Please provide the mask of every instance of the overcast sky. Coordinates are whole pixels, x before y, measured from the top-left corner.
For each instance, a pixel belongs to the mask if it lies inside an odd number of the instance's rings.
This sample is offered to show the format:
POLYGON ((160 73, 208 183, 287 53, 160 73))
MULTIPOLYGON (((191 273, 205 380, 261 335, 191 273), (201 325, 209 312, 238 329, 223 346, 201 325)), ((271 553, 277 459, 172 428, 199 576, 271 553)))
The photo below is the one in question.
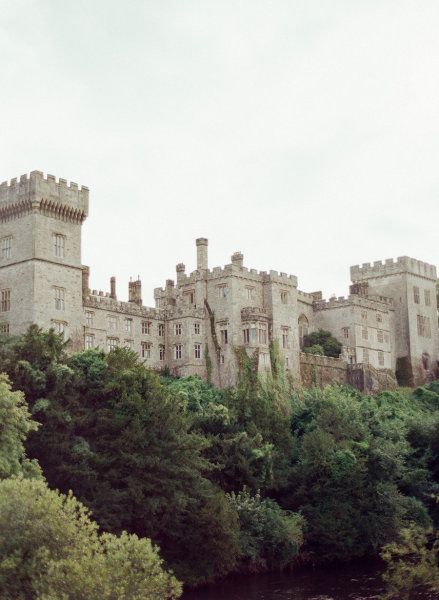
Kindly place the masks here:
POLYGON ((141 275, 144 301, 152 304, 152 289, 175 277, 175 264, 184 261, 189 271, 195 268, 195 237, 209 237, 209 267, 226 264, 235 250, 242 250, 246 267, 284 271, 298 276, 300 289, 342 295, 348 291, 349 265, 404 255, 439 264, 439 0, 124 0, 0 0, 0 181, 37 169, 90 187, 90 215, 83 228, 83 262, 91 267, 91 287, 107 291, 111 274, 117 276, 119 297, 126 298, 128 277, 141 275))

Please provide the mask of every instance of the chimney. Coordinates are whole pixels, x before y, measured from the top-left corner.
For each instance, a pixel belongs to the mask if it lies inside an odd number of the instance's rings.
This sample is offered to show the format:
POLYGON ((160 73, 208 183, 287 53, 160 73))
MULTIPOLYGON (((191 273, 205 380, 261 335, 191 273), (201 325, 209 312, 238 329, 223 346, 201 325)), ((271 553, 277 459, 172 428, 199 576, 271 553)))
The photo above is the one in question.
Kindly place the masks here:
POLYGON ((135 281, 130 281, 129 284, 129 302, 135 303, 136 304, 140 306, 142 305, 142 297, 141 282, 139 278, 135 281))
POLYGON ((201 271, 208 269, 208 239, 204 238, 199 238, 196 240, 197 252, 197 269, 201 271))
POLYGON ((176 269, 177 277, 176 275, 177 282, 177 286, 181 285, 183 283, 185 276, 185 265, 182 263, 180 263, 176 265, 176 269))
POLYGON ((82 269, 82 294, 83 300, 86 300, 88 296, 90 291, 89 288, 89 278, 90 270, 88 266, 83 266, 82 269))
POLYGON ((242 253, 240 252, 235 252, 232 256, 231 258, 232 264, 241 268, 243 267, 243 261, 244 257, 242 253))
POLYGON ((110 279, 110 297, 115 300, 117 299, 116 290, 116 280, 115 276, 112 276, 110 279))

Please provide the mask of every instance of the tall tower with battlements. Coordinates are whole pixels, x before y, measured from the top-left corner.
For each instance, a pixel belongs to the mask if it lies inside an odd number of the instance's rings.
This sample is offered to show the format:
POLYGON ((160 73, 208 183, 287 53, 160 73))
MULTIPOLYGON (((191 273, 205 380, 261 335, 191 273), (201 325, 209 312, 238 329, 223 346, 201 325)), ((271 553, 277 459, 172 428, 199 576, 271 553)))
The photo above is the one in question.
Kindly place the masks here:
POLYGON ((62 179, 57 180, 51 174, 46 177, 40 171, 33 171, 28 175, 0 184, 0 323, 3 330, 15 334, 22 333, 34 322, 45 329, 53 328, 67 337, 72 337, 81 327, 83 318, 82 295, 81 227, 88 213, 88 189, 62 179))
POLYGON ((394 366, 400 383, 407 385, 419 385, 433 377, 439 356, 439 342, 438 337, 436 287, 437 277, 436 266, 405 256, 396 260, 390 259, 351 267, 351 279, 354 284, 361 283, 367 286, 368 297, 392 297, 395 311, 395 358, 396 362, 394 366))

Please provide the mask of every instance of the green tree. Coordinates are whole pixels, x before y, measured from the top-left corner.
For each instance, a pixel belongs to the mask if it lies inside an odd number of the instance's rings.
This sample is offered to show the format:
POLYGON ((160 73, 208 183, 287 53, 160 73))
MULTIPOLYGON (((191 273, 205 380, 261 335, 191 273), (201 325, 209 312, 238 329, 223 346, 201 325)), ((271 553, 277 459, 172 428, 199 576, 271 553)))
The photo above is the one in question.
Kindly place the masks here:
POLYGON ((439 540, 438 535, 412 524, 411 526, 403 529, 400 533, 398 540, 386 545, 380 554, 387 566, 386 570, 383 575, 383 579, 386 584, 386 592, 382 596, 383 600, 408 600, 414 590, 422 588, 435 592, 439 592, 439 540))
MULTIPOLYGON (((338 358, 342 349, 342 344, 327 331, 320 329, 304 336, 304 351, 309 347, 313 347, 318 349, 319 345, 323 350, 323 354, 326 356, 338 358)), ((313 353, 319 353, 318 351, 313 353)))
POLYGON ((304 520, 301 515, 282 510, 276 502, 268 498, 263 499, 258 492, 252 496, 247 489, 237 494, 233 493, 229 496, 232 505, 238 513, 240 529, 241 562, 240 569, 252 572, 264 571, 271 569, 281 569, 293 565, 299 553, 303 540, 303 530, 304 520))
POLYGON ((89 512, 71 495, 66 496, 48 489, 43 481, 12 478, 0 482, 0 587, 4 596, 11 600, 137 600, 145 598, 153 600, 165 600, 181 596, 181 586, 169 572, 165 571, 156 549, 149 541, 125 534, 118 538, 110 534, 98 535, 97 526, 90 518, 89 512))
POLYGON ((0 479, 22 474, 27 477, 39 477, 41 473, 36 460, 29 460, 26 456, 24 444, 29 432, 37 430, 38 424, 32 420, 22 392, 18 391, 12 392, 8 377, 4 374, 0 374, 0 479))

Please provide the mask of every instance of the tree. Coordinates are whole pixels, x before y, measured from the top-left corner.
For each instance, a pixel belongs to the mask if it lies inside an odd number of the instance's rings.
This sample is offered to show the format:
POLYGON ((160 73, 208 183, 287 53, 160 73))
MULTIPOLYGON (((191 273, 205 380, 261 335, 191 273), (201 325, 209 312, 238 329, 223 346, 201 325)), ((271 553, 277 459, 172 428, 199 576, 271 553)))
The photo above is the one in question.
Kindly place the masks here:
POLYGON ((8 378, 5 374, 0 374, 0 480, 15 475, 23 474, 27 477, 39 477, 41 472, 36 460, 29 460, 26 456, 24 444, 29 432, 37 430, 38 424, 32 420, 22 392, 18 391, 13 392, 8 378))
POLYGON ((238 513, 240 529, 241 561, 240 570, 254 572, 291 567, 298 556, 303 540, 303 532, 304 520, 301 515, 282 510, 276 502, 268 498, 263 499, 258 491, 254 496, 247 489, 237 494, 232 493, 229 497, 231 503, 238 513))
POLYGON ((165 571, 158 553, 149 540, 142 540, 124 533, 119 538, 110 534, 98 535, 97 526, 90 518, 89 511, 70 494, 66 496, 48 489, 43 481, 12 478, 0 482, 0 587, 4 596, 11 600, 137 600, 145 598, 152 600, 165 600, 177 598, 181 595, 181 586, 169 572, 165 571))
POLYGON ((411 526, 403 529, 400 533, 398 540, 386 545, 381 552, 381 556, 387 565, 383 578, 386 584, 386 593, 381 597, 385 600, 408 600, 415 589, 421 587, 430 591, 439 592, 439 538, 437 534, 411 524, 411 526))
MULTIPOLYGON (((334 338, 330 332, 320 329, 316 332, 313 332, 304 336, 304 350, 306 353, 306 348, 314 347, 315 348, 321 347, 325 356, 338 358, 342 350, 342 344, 335 338, 334 338)), ((321 352, 313 352, 317 354, 321 352)))

